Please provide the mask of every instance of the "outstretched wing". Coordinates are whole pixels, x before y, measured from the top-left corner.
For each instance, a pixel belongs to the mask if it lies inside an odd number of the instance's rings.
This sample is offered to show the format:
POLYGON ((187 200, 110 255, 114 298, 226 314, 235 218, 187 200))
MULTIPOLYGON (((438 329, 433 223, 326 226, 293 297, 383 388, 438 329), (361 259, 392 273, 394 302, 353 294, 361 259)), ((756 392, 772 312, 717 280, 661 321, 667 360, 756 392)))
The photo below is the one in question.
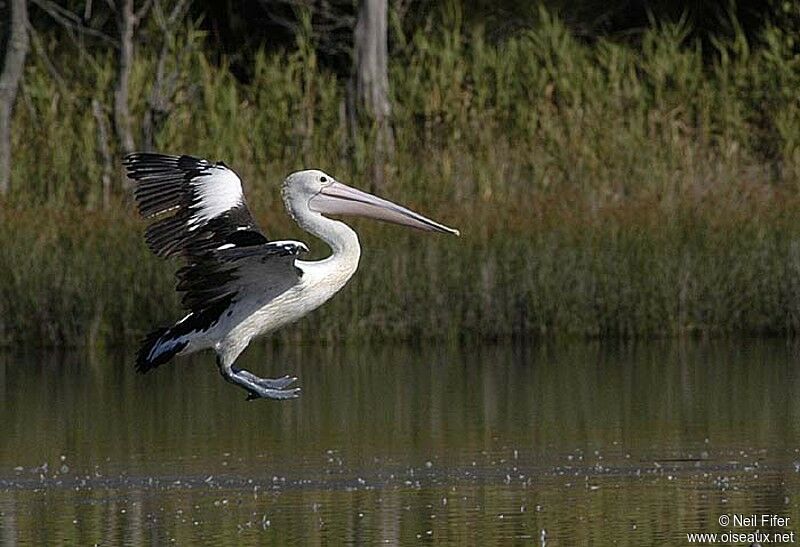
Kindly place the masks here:
POLYGON ((129 177, 137 182, 134 192, 139 211, 143 217, 151 221, 145 235, 149 248, 161 257, 182 256, 187 264, 177 271, 178 282, 177 289, 183 293, 182 304, 190 313, 192 320, 180 323, 192 328, 205 328, 216 321, 234 300, 241 299, 249 293, 269 298, 288 289, 299 281, 300 272, 294 265, 295 257, 308 250, 304 243, 292 241, 269 241, 257 225, 247 207, 239 177, 221 162, 213 163, 201 158, 135 152, 124 159, 129 177))
POLYGON ((267 239, 255 222, 245 202, 241 181, 234 172, 222 163, 212 163, 204 159, 188 156, 175 156, 147 153, 135 153, 127 156, 124 161, 129 177, 137 182, 134 192, 140 214, 145 218, 153 220, 146 232, 146 242, 157 256, 196 255, 229 243, 236 245, 255 245, 267 243, 267 239))

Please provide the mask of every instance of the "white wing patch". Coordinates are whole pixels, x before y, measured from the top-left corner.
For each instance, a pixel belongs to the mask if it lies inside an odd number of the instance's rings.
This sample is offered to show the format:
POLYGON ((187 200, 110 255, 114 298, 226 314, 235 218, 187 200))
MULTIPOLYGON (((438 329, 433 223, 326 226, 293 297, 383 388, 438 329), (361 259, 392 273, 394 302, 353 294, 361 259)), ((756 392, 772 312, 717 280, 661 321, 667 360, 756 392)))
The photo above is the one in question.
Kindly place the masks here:
POLYGON ((232 248, 216 249, 227 244, 238 246, 259 245, 267 243, 267 237, 262 233, 247 207, 243 192, 243 184, 236 174, 221 162, 213 164, 204 159, 190 156, 173 156, 150 153, 136 153, 126 156, 124 162, 129 178, 137 182, 134 191, 140 215, 151 221, 146 231, 145 238, 150 249, 162 258, 180 255, 196 257, 214 249, 228 253, 232 248))
POLYGON ((282 247, 288 251, 294 251, 298 249, 302 252, 308 253, 309 251, 308 247, 302 242, 293 240, 277 240, 268 242, 270 246, 282 247))
POLYGON ((243 205, 244 199, 241 181, 233 171, 222 166, 213 166, 209 165, 208 169, 202 174, 189 181, 196 193, 196 201, 191 207, 192 213, 188 223, 188 230, 193 231, 214 218, 234 208, 243 205))

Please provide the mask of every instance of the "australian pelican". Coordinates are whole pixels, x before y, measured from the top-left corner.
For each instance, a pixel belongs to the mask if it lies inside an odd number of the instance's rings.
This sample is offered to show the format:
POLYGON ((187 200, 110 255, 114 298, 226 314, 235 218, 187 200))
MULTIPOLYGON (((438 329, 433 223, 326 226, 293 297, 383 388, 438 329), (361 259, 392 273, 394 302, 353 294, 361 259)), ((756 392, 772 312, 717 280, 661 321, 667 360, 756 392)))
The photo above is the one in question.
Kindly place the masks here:
POLYGON ((133 153, 123 160, 129 176, 136 184, 134 192, 140 214, 150 221, 145 238, 150 249, 160 257, 180 256, 186 263, 177 273, 177 290, 183 293, 182 303, 188 314, 172 326, 153 331, 145 339, 137 357, 136 370, 144 373, 176 357, 211 347, 216 353, 219 370, 225 379, 248 390, 248 398, 290 399, 298 396, 301 388, 288 388, 297 378, 289 376, 275 379, 262 378, 233 364, 254 337, 276 330, 322 305, 344 286, 357 269, 361 252, 357 235, 348 225, 324 215, 358 215, 421 229, 458 235, 459 232, 386 200, 345 185, 320 170, 305 170, 290 174, 283 183, 282 194, 286 209, 298 225, 329 245, 333 254, 320 261, 304 261, 297 258, 309 249, 299 241, 269 241, 256 224, 246 205, 240 178, 227 166, 191 156, 176 156, 148 153, 133 153))

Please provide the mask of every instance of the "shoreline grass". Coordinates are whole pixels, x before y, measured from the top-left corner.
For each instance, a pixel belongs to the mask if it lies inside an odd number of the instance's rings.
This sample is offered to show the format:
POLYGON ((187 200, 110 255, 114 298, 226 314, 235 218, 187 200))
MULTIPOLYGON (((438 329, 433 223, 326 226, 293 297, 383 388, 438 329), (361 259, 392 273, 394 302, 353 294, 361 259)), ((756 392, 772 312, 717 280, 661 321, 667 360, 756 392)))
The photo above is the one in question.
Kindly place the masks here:
MULTIPOLYGON (((297 324, 273 335, 280 341, 343 340, 506 339, 532 337, 597 337, 628 338, 694 335, 792 335, 800 329, 800 203, 783 203, 748 212, 716 210, 691 211, 669 218, 646 207, 605 210, 592 219, 577 217, 565 223, 563 215, 542 213, 542 222, 515 234, 492 227, 493 210, 467 222, 461 238, 445 238, 359 222, 364 250, 360 269, 347 287, 330 302, 297 324)), ((33 208, 2 211, 15 219, 0 229, 0 345, 115 345, 129 342, 155 326, 181 317, 172 275, 175 265, 150 255, 140 236, 142 223, 123 211, 90 214, 33 208), (43 215, 55 221, 48 228, 42 225, 43 215), (71 227, 69 231, 59 228, 61 221, 71 227)), ((306 238, 316 256, 325 255, 324 243, 306 238)))
MULTIPOLYGON (((381 193, 461 229, 463 238, 444 239, 358 222, 365 250, 361 268, 349 286, 321 310, 275 337, 288 340, 327 339, 506 338, 532 336, 640 337, 700 334, 793 334, 800 326, 800 109, 800 60, 786 31, 770 26, 751 44, 741 34, 713 41, 713 52, 704 49, 681 24, 656 24, 635 44, 600 39, 590 44, 576 39, 558 19, 543 11, 536 26, 501 42, 489 42, 481 31, 448 20, 408 37, 391 58, 395 149, 381 193)), ((22 343, 41 345, 118 344, 180 314, 170 265, 148 254, 122 180, 115 178, 113 207, 102 212, 101 162, 91 101, 110 105, 115 64, 109 51, 85 53, 79 62, 55 49, 49 65, 35 55, 27 68, 14 118, 12 192, 0 205, 0 346, 22 343), (50 72, 57 65, 61 83, 50 72)), ((348 183, 367 188, 373 135, 367 130, 351 139, 343 116, 344 84, 317 63, 312 44, 302 37, 294 50, 255 56, 252 81, 238 82, 225 65, 211 64, 201 36, 188 27, 172 44, 180 66, 174 108, 155 138, 158 150, 223 159, 243 176, 250 205, 270 237, 309 240, 282 211, 277 185, 288 172, 301 167, 320 167, 348 183)), ((140 46, 132 77, 133 117, 142 120, 157 52, 140 46)), ((314 240, 311 248, 320 256, 324 246, 314 240)))

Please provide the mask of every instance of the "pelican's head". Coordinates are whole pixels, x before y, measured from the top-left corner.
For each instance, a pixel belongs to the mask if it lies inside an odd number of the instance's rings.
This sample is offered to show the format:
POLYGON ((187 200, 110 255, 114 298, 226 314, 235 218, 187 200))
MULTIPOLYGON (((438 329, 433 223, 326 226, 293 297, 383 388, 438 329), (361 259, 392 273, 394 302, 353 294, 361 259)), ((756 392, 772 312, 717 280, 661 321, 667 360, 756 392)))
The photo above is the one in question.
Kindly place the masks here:
POLYGON ((445 226, 411 210, 386 200, 336 181, 333 177, 319 170, 306 170, 293 173, 286 178, 283 187, 283 196, 287 209, 296 217, 301 216, 301 210, 326 215, 352 215, 365 217, 411 227, 427 231, 434 231, 459 235, 459 231, 445 226))

